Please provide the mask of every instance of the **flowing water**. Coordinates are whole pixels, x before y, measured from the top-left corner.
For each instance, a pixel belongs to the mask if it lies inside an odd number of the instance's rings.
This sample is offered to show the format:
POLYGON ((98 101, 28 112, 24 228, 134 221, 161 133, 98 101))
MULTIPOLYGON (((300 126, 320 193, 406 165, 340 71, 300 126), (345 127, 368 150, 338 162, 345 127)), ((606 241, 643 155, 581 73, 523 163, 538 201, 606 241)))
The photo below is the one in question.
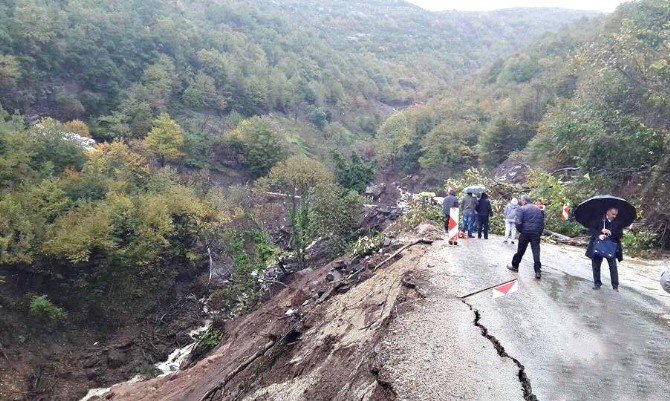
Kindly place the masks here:
MULTIPOLYGON (((165 361, 159 362, 153 365, 161 372, 157 377, 164 376, 177 372, 181 369, 202 336, 210 327, 212 323, 211 318, 204 321, 202 326, 192 330, 188 333, 193 342, 181 348, 175 349, 168 357, 165 361)), ((86 395, 78 401, 89 401, 98 397, 102 397, 111 390, 113 386, 106 388, 100 388, 90 389, 86 395)), ((137 375, 125 382, 118 384, 131 384, 147 379, 142 375, 137 375)), ((209 308, 204 304, 203 310, 209 314, 209 308)), ((204 303, 205 300, 200 301, 204 303)))

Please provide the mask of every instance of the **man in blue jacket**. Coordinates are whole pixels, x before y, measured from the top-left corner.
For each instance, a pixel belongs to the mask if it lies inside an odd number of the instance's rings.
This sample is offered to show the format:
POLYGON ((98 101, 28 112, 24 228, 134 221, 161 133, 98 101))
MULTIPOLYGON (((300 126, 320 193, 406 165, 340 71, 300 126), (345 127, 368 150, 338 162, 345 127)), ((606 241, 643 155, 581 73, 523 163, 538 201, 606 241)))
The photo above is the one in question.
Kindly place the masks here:
POLYGON ((529 195, 523 195, 521 198, 521 207, 517 208, 515 224, 518 232, 520 233, 517 252, 514 256, 511 264, 506 267, 511 271, 518 272, 520 262, 529 244, 531 247, 534 262, 535 278, 540 280, 541 276, 540 247, 540 238, 544 229, 544 212, 533 203, 529 195))

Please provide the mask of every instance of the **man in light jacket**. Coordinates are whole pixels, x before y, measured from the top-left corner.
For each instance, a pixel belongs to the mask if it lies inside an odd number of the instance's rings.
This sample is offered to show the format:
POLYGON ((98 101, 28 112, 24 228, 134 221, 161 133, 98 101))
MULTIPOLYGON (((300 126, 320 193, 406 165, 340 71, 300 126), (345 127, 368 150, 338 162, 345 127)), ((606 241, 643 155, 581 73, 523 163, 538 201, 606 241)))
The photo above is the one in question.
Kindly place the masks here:
POLYGON ((513 245, 516 235, 516 228, 515 224, 516 216, 516 211, 519 207, 517 198, 512 198, 510 202, 506 206, 504 210, 503 216, 505 224, 504 244, 505 243, 509 242, 513 245))
POLYGON ((540 280, 541 276, 540 245, 540 239, 544 229, 544 212, 537 206, 533 204, 529 195, 523 195, 521 198, 521 207, 517 209, 515 224, 517 229, 520 233, 517 252, 514 256, 511 264, 506 267, 511 271, 518 272, 520 262, 529 244, 531 245, 534 263, 535 278, 540 280))
POLYGON ((474 197, 472 193, 468 193, 466 197, 462 200, 461 205, 461 210, 463 217, 463 231, 467 230, 469 238, 474 238, 473 231, 474 222, 475 218, 475 211, 477 204, 477 198, 474 197))

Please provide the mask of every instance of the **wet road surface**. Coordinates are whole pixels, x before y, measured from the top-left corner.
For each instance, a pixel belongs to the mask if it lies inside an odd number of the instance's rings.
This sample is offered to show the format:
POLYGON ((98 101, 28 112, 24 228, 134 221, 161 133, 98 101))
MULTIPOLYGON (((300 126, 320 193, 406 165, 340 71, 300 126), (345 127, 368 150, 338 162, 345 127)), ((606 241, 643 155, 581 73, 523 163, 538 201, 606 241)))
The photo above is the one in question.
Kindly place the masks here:
POLYGON ((488 240, 469 239, 460 241, 458 246, 452 248, 442 241, 435 244, 446 261, 432 268, 436 275, 446 275, 457 281, 461 296, 519 276, 519 291, 493 300, 491 290, 466 298, 466 302, 479 312, 481 325, 502 345, 507 353, 521 362, 530 382, 533 395, 542 400, 670 400, 670 298, 661 291, 657 279, 662 269, 660 264, 626 261, 620 266, 620 292, 614 292, 610 285, 608 270, 604 265, 602 274, 603 288, 599 291, 592 290, 590 262, 579 248, 542 244, 543 275, 541 280, 534 279, 531 253, 529 248, 516 275, 505 268, 516 250, 516 246, 503 244, 500 237, 494 236, 488 240))

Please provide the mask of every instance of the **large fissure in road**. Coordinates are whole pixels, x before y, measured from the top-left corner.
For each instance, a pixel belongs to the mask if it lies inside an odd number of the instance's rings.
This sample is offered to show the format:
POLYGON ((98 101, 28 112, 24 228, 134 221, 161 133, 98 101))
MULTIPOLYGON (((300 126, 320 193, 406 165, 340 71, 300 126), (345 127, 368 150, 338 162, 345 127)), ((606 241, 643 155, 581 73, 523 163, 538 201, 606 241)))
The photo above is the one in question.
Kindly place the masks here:
POLYGON ((530 380, 526 374, 524 365, 519 360, 508 354, 505 349, 497 338, 489 333, 487 328, 481 322, 481 312, 463 299, 460 300, 468 306, 475 316, 473 323, 476 327, 480 328, 482 336, 488 339, 493 345, 500 357, 508 358, 514 362, 518 368, 518 379, 521 384, 524 398, 527 401, 538 401, 538 398, 533 394, 530 380))

